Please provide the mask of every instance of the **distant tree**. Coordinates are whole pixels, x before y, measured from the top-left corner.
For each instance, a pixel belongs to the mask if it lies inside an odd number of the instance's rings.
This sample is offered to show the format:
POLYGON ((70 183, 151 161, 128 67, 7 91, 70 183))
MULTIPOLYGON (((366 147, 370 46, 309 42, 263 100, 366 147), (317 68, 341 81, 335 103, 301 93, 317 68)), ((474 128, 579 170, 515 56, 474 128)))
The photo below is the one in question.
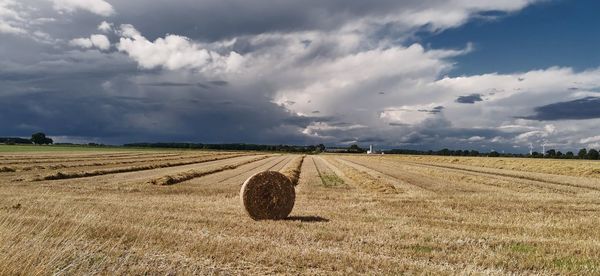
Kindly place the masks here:
POLYGON ((469 154, 471 156, 479 156, 480 154, 479 152, 475 150, 471 150, 469 154))
POLYGON ((349 152, 353 152, 358 153, 363 152, 363 149, 358 146, 359 145, 354 144, 349 147, 349 152))
POLYGON ((551 158, 556 156, 556 150, 552 149, 551 149, 547 151, 546 154, 547 156, 551 158))
POLYGON ((582 149, 578 152, 578 157, 581 159, 586 159, 588 154, 587 151, 588 150, 584 148, 582 149))
POLYGON ((50 138, 46 137, 46 134, 39 132, 40 133, 36 133, 32 134, 31 139, 31 140, 34 144, 43 145, 53 144, 53 140, 50 138))
POLYGON ((557 151, 556 153, 556 157, 561 158, 562 158, 564 154, 560 151, 557 151))
POLYGON ((493 151, 491 152, 490 152, 488 156, 491 157, 500 157, 500 155, 497 151, 493 151))
POLYGON ((323 144, 319 144, 317 147, 320 152, 324 152, 326 150, 326 146, 323 144))
POLYGON ((565 155, 567 159, 568 158, 570 159, 574 158, 574 153, 572 151, 568 151, 565 155))
POLYGON ((588 154, 588 158, 591 160, 598 160, 600 158, 600 154, 597 150, 593 149, 589 150, 588 154))

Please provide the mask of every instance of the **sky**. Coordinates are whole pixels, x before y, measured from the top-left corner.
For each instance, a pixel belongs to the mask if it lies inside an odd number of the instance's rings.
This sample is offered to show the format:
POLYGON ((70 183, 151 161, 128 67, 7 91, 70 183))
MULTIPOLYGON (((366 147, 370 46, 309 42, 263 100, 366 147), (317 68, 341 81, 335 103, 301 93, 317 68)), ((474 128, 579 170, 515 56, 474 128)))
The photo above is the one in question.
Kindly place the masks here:
POLYGON ((59 142, 118 144, 136 142, 171 142, 279 144, 374 145, 379 148, 432 149, 470 149, 482 151, 528 152, 530 145, 540 152, 543 144, 564 151, 600 147, 600 22, 596 16, 600 3, 592 0, 494 0, 480 1, 458 0, 307 0, 299 1, 253 0, 0 0, 0 136, 28 136, 41 130, 59 142))

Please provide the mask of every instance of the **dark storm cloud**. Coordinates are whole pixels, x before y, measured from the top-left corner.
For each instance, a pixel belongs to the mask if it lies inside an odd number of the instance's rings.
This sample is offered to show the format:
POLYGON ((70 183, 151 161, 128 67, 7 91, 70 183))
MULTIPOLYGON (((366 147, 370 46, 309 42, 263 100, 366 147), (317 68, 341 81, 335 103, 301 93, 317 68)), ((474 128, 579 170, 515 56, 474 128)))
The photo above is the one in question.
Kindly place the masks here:
POLYGON ((188 78, 160 71, 140 71, 135 64, 118 53, 101 53, 97 51, 77 51, 57 52, 51 47, 38 49, 42 54, 33 57, 28 53, 13 52, 16 56, 5 56, 9 51, 5 47, 22 39, 7 37, 6 44, 0 44, 0 56, 7 58, 0 60, 0 99, 0 135, 29 137, 35 131, 43 131, 52 136, 72 137, 117 144, 137 141, 245 142, 264 143, 307 143, 311 139, 301 134, 302 128, 318 119, 300 117, 271 102, 269 94, 255 92, 261 90, 256 87, 243 87, 248 93, 240 93, 238 88, 223 80, 198 80, 197 76, 188 78), (15 64, 19 60, 21 65, 15 64))
POLYGON ((211 81, 204 83, 198 82, 194 83, 182 82, 156 82, 144 83, 140 83, 140 85, 145 86, 166 87, 197 87, 205 89, 209 89, 212 87, 225 86, 229 83, 225 81, 211 81))
POLYGON ((301 128, 305 128, 309 126, 310 124, 320 122, 328 123, 337 121, 337 119, 336 118, 331 116, 327 117, 304 116, 299 116, 295 115, 297 116, 291 116, 285 119, 284 120, 285 123, 291 125, 297 126, 301 128))
MULTIPOLYGON (((184 91, 187 97, 175 97, 170 92, 144 91, 143 97, 121 96, 111 95, 90 85, 84 93, 65 82, 62 91, 30 94, 15 94, 4 97, 0 104, 0 128, 5 135, 27 136, 36 131, 44 131, 51 135, 78 137, 95 137, 113 143, 122 143, 134 141, 185 141, 208 142, 253 142, 258 143, 279 142, 283 139, 297 143, 303 143, 308 140, 298 134, 301 128, 315 121, 324 120, 319 118, 305 117, 297 117, 265 99, 241 98, 223 91, 219 99, 196 94, 192 91, 184 91), (225 103, 223 98, 233 98, 225 103)), ((124 85, 131 91, 135 91, 135 85, 124 85)))
POLYGON ((270 32, 284 32, 310 30, 316 29, 323 30, 332 30, 349 21, 368 16, 386 15, 401 7, 414 5, 420 1, 399 1, 385 0, 379 1, 375 4, 367 1, 332 0, 328 1, 315 0, 301 1, 282 1, 260 0, 253 1, 239 0, 228 1, 216 0, 205 0, 201 2, 190 0, 181 0, 165 6, 164 1, 152 0, 132 0, 128 1, 114 1, 113 5, 118 12, 116 17, 117 21, 132 23, 151 38, 161 37, 166 33, 175 33, 198 39, 215 40, 238 36, 258 34, 270 32), (153 20, 148 20, 148 14, 152 15, 153 20), (145 12, 139 12, 142 6, 145 12))
POLYGON ((165 87, 190 87, 195 86, 203 88, 208 88, 209 86, 205 84, 199 83, 186 83, 168 82, 157 82, 153 83, 142 83, 139 85, 146 86, 165 87))
POLYGON ((600 98, 596 97, 588 97, 580 99, 564 102, 560 102, 534 108, 535 114, 533 115, 519 118, 531 120, 545 121, 568 120, 579 120, 600 118, 600 98))
MULTIPOLYGON (((312 99, 287 101, 284 107, 273 103, 274 96, 282 88, 275 85, 278 72, 271 72, 268 68, 278 68, 277 64, 265 64, 264 75, 232 74, 232 77, 214 74, 210 70, 146 70, 139 61, 117 50, 118 32, 104 33, 96 28, 103 19, 117 26, 130 23, 149 40, 146 46, 158 38, 165 38, 167 34, 189 37, 194 49, 206 48, 227 58, 232 49, 252 61, 253 54, 286 44, 287 35, 297 31, 308 31, 312 39, 298 38, 298 44, 308 50, 299 57, 282 55, 281 58, 295 61, 290 67, 303 68, 307 64, 319 69, 320 63, 315 61, 342 58, 339 52, 346 40, 328 40, 320 37, 339 34, 341 27, 350 26, 352 34, 369 31, 358 39, 362 42, 352 52, 362 52, 378 47, 379 39, 392 38, 398 44, 406 29, 431 27, 429 22, 438 18, 419 19, 417 23, 394 19, 384 23, 380 19, 396 16, 406 10, 426 11, 426 14, 462 5, 461 11, 468 13, 479 8, 465 8, 462 4, 449 4, 442 0, 397 0, 363 1, 363 0, 273 1, 273 0, 178 0, 167 3, 161 0, 108 0, 114 6, 115 13, 107 18, 84 8, 72 12, 57 13, 50 1, 23 0, 18 2, 32 4, 34 17, 53 17, 55 20, 48 24, 32 25, 29 36, 0 35, 0 136, 28 136, 35 131, 44 131, 52 136, 98 138, 105 143, 125 143, 134 141, 193 141, 194 142, 298 143, 299 144, 326 141, 337 144, 343 136, 364 142, 382 143, 400 139, 405 142, 432 143, 445 137, 493 136, 483 131, 454 130, 448 123, 438 120, 417 127, 391 123, 390 126, 397 126, 390 133, 369 125, 374 122, 316 106, 303 112, 314 116, 301 116, 285 108, 294 105, 296 107, 312 99), (105 34, 111 41, 111 49, 99 50, 81 50, 68 44, 72 38, 88 38, 91 34, 105 34), (50 35, 43 41, 30 39, 36 30, 50 35), (305 129, 315 125, 317 136, 303 134, 305 129), (405 129, 413 132, 403 137, 405 129)), ((383 100, 397 93, 383 85, 371 91, 383 100)), ((140 59, 164 58, 164 52, 146 51, 140 59)), ((427 107, 422 112, 443 116, 444 106, 427 107)), ((410 78, 420 79, 421 72, 410 78)), ((312 83, 295 83, 301 87, 312 83)), ((465 23, 461 17, 456 22, 465 23)))
POLYGON ((431 109, 421 109, 417 111, 420 112, 432 114, 437 114, 442 112, 444 108, 443 106, 437 106, 431 109))
POLYGON ((482 96, 481 94, 470 94, 472 95, 463 96, 459 96, 456 100, 457 103, 468 104, 474 104, 474 103, 483 101, 482 96))
POLYGON ((386 140, 380 137, 363 137, 365 138, 361 138, 357 141, 360 143, 382 143, 386 142, 386 140))

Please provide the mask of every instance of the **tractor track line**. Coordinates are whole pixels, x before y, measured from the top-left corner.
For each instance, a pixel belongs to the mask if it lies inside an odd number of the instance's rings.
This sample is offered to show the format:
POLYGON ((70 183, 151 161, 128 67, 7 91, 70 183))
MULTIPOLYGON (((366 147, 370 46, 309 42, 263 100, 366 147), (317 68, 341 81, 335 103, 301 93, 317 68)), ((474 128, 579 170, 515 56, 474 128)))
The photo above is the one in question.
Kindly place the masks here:
POLYGON ((436 190, 431 188, 416 184, 417 181, 414 179, 424 178, 422 177, 430 178, 425 176, 416 174, 410 173, 405 174, 405 176, 412 175, 412 177, 408 177, 404 179, 381 171, 381 170, 376 169, 369 166, 357 163, 353 161, 341 158, 339 159, 353 164, 376 172, 386 176, 397 180, 418 188, 432 193, 437 194, 440 192, 436 190))
MULTIPOLYGON (((471 176, 482 177, 499 180, 513 182, 511 181, 519 180, 522 184, 526 185, 530 185, 545 191, 557 194, 564 194, 574 195, 578 193, 570 190, 564 190, 564 188, 568 188, 568 186, 558 185, 537 180, 532 180, 500 175, 493 174, 471 170, 462 170, 458 168, 450 168, 438 167, 434 165, 413 163, 405 163, 405 165, 419 167, 424 168, 441 169, 462 174, 471 176)), ((478 183, 481 185, 487 185, 497 187, 504 190, 513 190, 513 188, 505 186, 498 185, 494 185, 483 183, 478 183)), ((522 192, 517 188, 516 192, 522 192)))
POLYGON ((156 169, 167 168, 190 165, 205 163, 214 161, 218 161, 240 157, 247 156, 250 154, 242 154, 238 155, 233 155, 222 157, 216 157, 203 160, 191 161, 187 162, 171 163, 167 163, 144 166, 125 167, 110 169, 103 170, 87 171, 68 173, 57 172, 57 173, 34 179, 31 181, 58 180, 78 178, 84 178, 98 176, 103 175, 116 174, 140 171, 152 170, 156 169))
POLYGON ((555 181, 549 180, 543 180, 533 177, 513 175, 506 173, 500 173, 480 171, 474 169, 460 168, 449 166, 428 164, 418 163, 419 162, 400 161, 409 164, 425 167, 439 168, 458 171, 467 172, 484 175, 491 177, 498 177, 512 179, 518 179, 547 184, 552 184, 561 186, 565 186, 575 188, 591 190, 596 191, 600 191, 600 188, 590 187, 586 186, 582 186, 574 184, 555 181))
MULTIPOLYGON (((516 179, 509 177, 504 177, 475 172, 469 172, 458 170, 453 172, 455 172, 466 175, 473 176, 483 177, 506 181, 513 181, 516 179)), ((443 168, 435 167, 436 166, 430 167, 426 164, 422 164, 410 162, 398 161, 382 161, 389 166, 394 166, 394 162, 398 164, 402 164, 407 166, 411 166, 420 168, 441 169, 452 171, 452 169, 443 168)), ((532 183, 526 183, 521 181, 521 183, 534 186, 543 190, 554 193, 559 194, 575 194, 574 192, 557 189, 552 187, 548 187, 548 185, 540 185, 538 180, 536 184, 532 183)), ((495 185, 479 182, 477 182, 472 185, 479 185, 484 187, 488 187, 501 192, 523 192, 513 189, 516 187, 511 187, 499 185, 495 185)), ((424 174, 416 173, 430 179, 440 179, 433 177, 427 176, 424 174)), ((533 183, 537 181, 532 181, 526 180, 533 183)), ((376 168, 370 168, 372 169, 378 171, 376 168)), ((369 168, 370 166, 362 165, 369 168)), ((407 171, 406 174, 410 174, 407 171)))
POLYGON ((266 171, 268 171, 279 165, 285 161, 288 161, 283 165, 284 166, 277 171, 281 171, 285 166, 287 166, 288 163, 292 161, 292 158, 288 157, 286 157, 286 158, 282 160, 276 164, 272 166, 265 170, 266 171))
POLYGON ((249 160, 230 165, 225 165, 214 169, 208 170, 192 170, 172 175, 167 175, 147 181, 148 184, 163 186, 169 186, 177 184, 188 181, 194 179, 221 172, 236 169, 244 165, 250 164, 256 162, 266 159, 270 157, 265 155, 249 160))
POLYGON ((324 180, 321 172, 318 166, 317 165, 314 157, 311 157, 311 161, 312 160, 317 172, 319 177, 321 181, 323 186, 326 186, 326 184, 324 180))
MULTIPOLYGON (((243 173, 247 172, 252 171, 268 163, 272 160, 266 160, 266 162, 262 163, 257 166, 255 166, 249 169, 244 172, 243 173)), ((228 177, 217 182, 217 184, 219 184, 234 178, 240 176, 238 175, 235 175, 228 177)), ((276 165, 280 163, 282 161, 278 161, 276 165)), ((282 159, 285 160, 285 159, 286 158, 282 159)), ((275 156, 274 158, 276 158, 275 156)))
POLYGON ((0 162, 1 165, 19 165, 26 164, 35 165, 52 164, 57 163, 80 162, 90 162, 110 160, 131 160, 137 158, 157 158, 170 157, 185 156, 178 154, 156 155, 146 154, 144 155, 138 155, 116 156, 85 157, 81 156, 73 157, 69 157, 54 159, 35 159, 37 158, 20 159, 9 161, 0 162))
MULTIPOLYGON (((100 166, 121 165, 126 165, 139 163, 156 162, 183 161, 196 159, 208 156, 208 155, 199 155, 195 156, 183 156, 169 157, 147 158, 136 160, 109 161, 97 162, 93 163, 65 164, 48 165, 44 166, 42 165, 38 165, 27 167, 22 167, 17 170, 24 171, 30 171, 35 169, 42 170, 53 170, 75 168, 96 167, 100 166)), ((227 156, 226 154, 221 156, 227 156)))

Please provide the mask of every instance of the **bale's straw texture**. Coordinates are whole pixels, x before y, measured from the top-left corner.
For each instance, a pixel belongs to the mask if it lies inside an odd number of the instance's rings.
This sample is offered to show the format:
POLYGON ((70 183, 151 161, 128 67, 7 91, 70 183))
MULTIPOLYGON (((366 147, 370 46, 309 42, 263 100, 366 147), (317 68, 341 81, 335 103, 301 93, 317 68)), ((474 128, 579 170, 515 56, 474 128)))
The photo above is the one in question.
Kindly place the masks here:
POLYGON ((295 200, 295 192, 294 187, 288 177, 281 173, 272 171, 267 171, 258 173, 246 180, 241 189, 240 194, 241 200, 245 210, 250 217, 255 220, 276 220, 286 218, 291 212, 294 206, 295 200))
POLYGON ((300 177, 301 169, 305 156, 301 156, 293 160, 293 161, 282 173, 289 178, 293 186, 297 186, 300 177))

